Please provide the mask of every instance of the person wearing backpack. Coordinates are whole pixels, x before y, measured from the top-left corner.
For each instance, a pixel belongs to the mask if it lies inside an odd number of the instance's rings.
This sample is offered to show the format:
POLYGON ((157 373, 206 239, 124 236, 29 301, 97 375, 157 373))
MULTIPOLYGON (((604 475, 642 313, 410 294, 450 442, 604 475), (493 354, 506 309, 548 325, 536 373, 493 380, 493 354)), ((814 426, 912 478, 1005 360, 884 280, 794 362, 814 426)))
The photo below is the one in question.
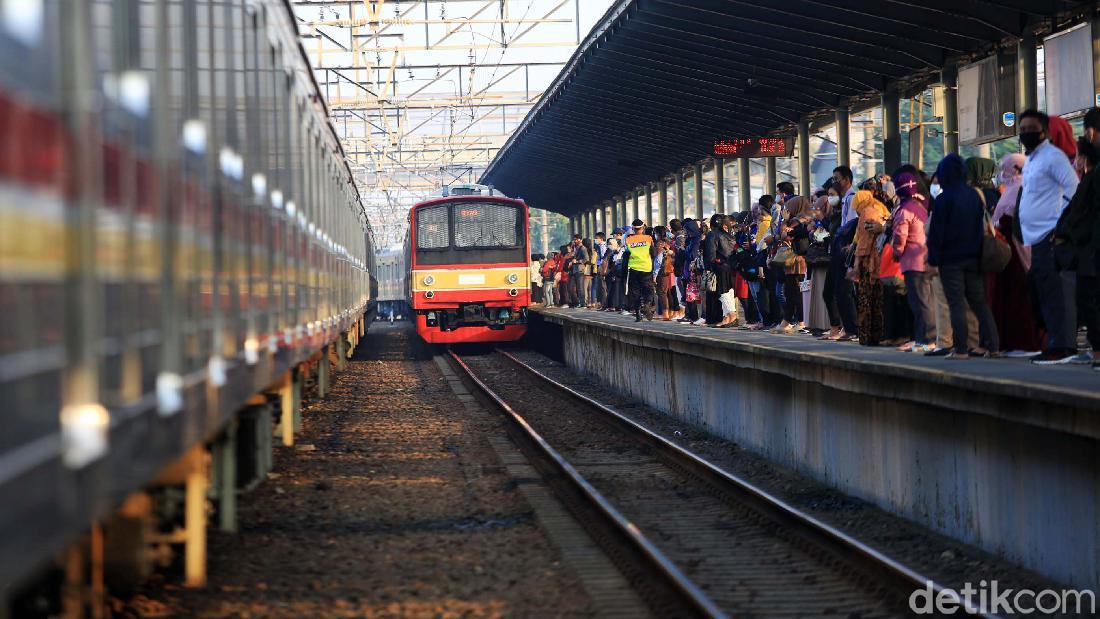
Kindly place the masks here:
POLYGON ((555 250, 543 263, 541 269, 543 292, 543 298, 544 306, 548 308, 554 307, 555 303, 555 276, 557 272, 558 260, 559 253, 555 250))

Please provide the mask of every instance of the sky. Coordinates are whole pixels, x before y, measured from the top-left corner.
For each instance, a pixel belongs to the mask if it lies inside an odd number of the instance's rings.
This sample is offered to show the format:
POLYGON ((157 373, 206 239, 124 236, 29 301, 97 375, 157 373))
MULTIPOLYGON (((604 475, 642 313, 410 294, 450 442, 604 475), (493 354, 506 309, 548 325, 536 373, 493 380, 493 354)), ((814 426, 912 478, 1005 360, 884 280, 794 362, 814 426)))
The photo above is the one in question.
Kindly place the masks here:
POLYGON ((337 131, 342 137, 372 223, 378 247, 399 246, 404 236, 406 213, 413 204, 441 192, 443 185, 475 181, 574 51, 578 44, 607 9, 611 0, 381 0, 375 2, 333 3, 314 0, 294 2, 301 36, 329 104, 337 131))

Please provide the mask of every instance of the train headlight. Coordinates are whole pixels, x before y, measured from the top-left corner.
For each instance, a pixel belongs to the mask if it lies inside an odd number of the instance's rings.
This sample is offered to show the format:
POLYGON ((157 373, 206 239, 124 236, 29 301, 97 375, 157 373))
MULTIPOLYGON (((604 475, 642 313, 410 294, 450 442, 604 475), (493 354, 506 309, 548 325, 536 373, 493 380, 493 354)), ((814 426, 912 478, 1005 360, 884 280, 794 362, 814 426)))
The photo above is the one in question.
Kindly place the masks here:
POLYGON ((435 278, 431 275, 427 275, 429 276, 424 277, 423 282, 424 285, 429 286, 433 285, 435 282, 435 278))
POLYGON ((512 297, 516 297, 518 293, 517 289, 513 289, 515 288, 509 290, 508 294, 512 297))
POLYGON ((435 294, 434 291, 430 291, 425 292, 425 298, 430 299, 434 298, 435 294))
POLYGON ((507 282, 511 284, 515 284, 518 282, 519 278, 518 274, 513 273, 507 276, 507 282))

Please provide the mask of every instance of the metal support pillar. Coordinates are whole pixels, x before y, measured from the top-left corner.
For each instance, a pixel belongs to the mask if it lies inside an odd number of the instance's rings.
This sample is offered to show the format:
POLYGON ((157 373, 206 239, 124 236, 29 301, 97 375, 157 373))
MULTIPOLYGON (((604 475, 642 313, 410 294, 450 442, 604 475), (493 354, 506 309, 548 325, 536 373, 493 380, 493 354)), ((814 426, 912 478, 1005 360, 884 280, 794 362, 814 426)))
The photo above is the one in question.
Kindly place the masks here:
POLYGON ((294 445, 294 439, 299 413, 297 406, 300 396, 296 393, 299 389, 300 378, 298 368, 292 368, 286 372, 279 394, 281 407, 280 423, 283 445, 289 447, 294 445))
POLYGON ((336 370, 340 372, 344 371, 346 368, 346 361, 351 355, 354 349, 348 349, 346 339, 342 336, 337 338, 335 345, 336 359, 336 370))
POLYGON ((232 418, 214 446, 216 466, 219 529, 224 532, 237 532, 236 490, 237 484, 237 439, 238 423, 237 418, 232 418))
POLYGON ((682 170, 675 173, 676 183, 676 217, 682 221, 685 219, 685 207, 684 184, 684 174, 682 170))
POLYGON ((751 210, 752 201, 751 192, 750 167, 750 160, 747 158, 741 158, 737 160, 738 164, 737 173, 738 171, 738 180, 740 207, 740 212, 746 212, 751 210))
POLYGON ((331 352, 332 345, 323 348, 321 352, 321 357, 318 364, 317 381, 318 397, 323 399, 328 394, 330 386, 331 368, 331 352))
POLYGON ((624 194, 621 199, 620 209, 620 223, 621 227, 627 226, 631 223, 628 212, 628 197, 624 194))
MULTIPOLYGON (((1018 85, 1017 100, 1017 113, 1025 110, 1038 108, 1037 52, 1037 42, 1034 34, 1026 33, 1018 44, 1018 68, 1017 81, 1018 85)), ((1094 21, 1094 30, 1098 23, 1094 21)))
POLYGON ((640 219, 639 206, 639 188, 635 187, 631 193, 631 210, 629 219, 631 224, 635 219, 640 219))
POLYGON ((850 113, 847 107, 836 108, 835 114, 837 134, 837 166, 841 166, 850 167, 850 128, 849 119, 850 113))
POLYGON ((957 65, 950 64, 942 70, 942 82, 944 86, 944 108, 943 112, 944 146, 944 153, 959 153, 958 108, 958 90, 957 86, 958 70, 957 65))
POLYGON ((208 457, 204 447, 200 444, 192 448, 186 457, 188 461, 188 470, 185 482, 185 541, 184 560, 185 586, 193 588, 204 587, 206 582, 206 500, 208 481, 207 469, 208 465, 208 457))
POLYGON ((891 174, 901 166, 902 162, 901 128, 900 111, 900 97, 897 88, 887 88, 882 95, 883 121, 883 136, 884 170, 885 174, 891 174))
POLYGON ((1090 23, 1092 44, 1092 59, 1094 91, 1100 91, 1100 18, 1094 14, 1090 23))
POLYGON ((103 525, 96 521, 91 527, 89 538, 89 564, 90 580, 88 589, 90 612, 90 619, 104 619, 107 615, 105 576, 105 543, 103 525))
POLYGON ((720 156, 713 159, 715 182, 715 212, 723 214, 726 212, 725 197, 726 198, 724 172, 724 161, 720 156))
POLYGON ((668 210, 668 183, 667 179, 661 179, 658 183, 658 216, 659 220, 666 223, 670 220, 668 210))
POLYGON ((695 189, 695 203, 694 216, 701 221, 704 217, 704 211, 703 188, 704 184, 703 167, 702 163, 696 163, 693 170, 695 189))
POLYGON ((647 183, 643 188, 644 194, 644 201, 646 217, 644 219, 652 225, 666 225, 668 221, 662 220, 654 220, 652 204, 652 185, 647 183))
POLYGON ((812 157, 810 152, 809 125, 808 121, 800 121, 798 125, 797 149, 798 155, 798 172, 801 196, 810 196, 813 189, 813 183, 811 177, 811 169, 812 157))
POLYGON ((764 193, 767 194, 774 195, 776 191, 777 178, 776 161, 772 156, 764 159, 765 174, 764 185, 764 193))

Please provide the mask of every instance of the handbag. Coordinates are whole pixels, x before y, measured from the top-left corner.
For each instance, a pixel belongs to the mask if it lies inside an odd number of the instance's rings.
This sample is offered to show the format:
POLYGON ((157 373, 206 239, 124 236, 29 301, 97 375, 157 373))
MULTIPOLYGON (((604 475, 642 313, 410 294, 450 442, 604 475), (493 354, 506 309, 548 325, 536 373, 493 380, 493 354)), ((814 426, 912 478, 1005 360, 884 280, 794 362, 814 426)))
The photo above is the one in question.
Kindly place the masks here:
POLYGON ((799 290, 804 293, 811 291, 811 284, 812 284, 811 280, 807 278, 799 281, 799 290))
POLYGON ((703 271, 702 277, 703 281, 703 287, 709 292, 715 292, 717 289, 717 275, 711 271, 703 271))
POLYGON ((798 256, 790 246, 781 246, 778 250, 772 258, 771 257, 770 264, 774 267, 782 267, 784 268, 793 267, 798 256))
POLYGON ((831 261, 827 247, 822 247, 821 245, 813 244, 808 249, 806 257, 806 262, 811 266, 823 266, 828 265, 831 261))
POLYGON ((904 279, 901 270, 900 263, 895 255, 892 244, 888 244, 883 247, 879 269, 879 278, 884 286, 904 286, 904 279))
POLYGON ((1002 235, 993 226, 988 212, 984 215, 983 234, 980 265, 982 272, 995 274, 1003 271, 1011 259, 1011 248, 1002 235))
POLYGON ((699 285, 694 281, 689 281, 685 288, 685 298, 688 303, 693 303, 699 301, 699 285))

